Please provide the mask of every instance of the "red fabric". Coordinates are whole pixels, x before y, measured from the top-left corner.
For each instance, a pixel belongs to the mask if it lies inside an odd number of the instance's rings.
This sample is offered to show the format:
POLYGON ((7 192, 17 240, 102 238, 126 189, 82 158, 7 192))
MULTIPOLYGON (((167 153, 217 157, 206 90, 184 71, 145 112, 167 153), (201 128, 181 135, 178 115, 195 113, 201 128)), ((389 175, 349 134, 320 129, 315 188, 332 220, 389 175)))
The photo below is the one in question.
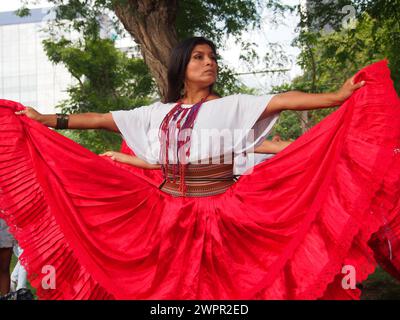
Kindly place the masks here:
POLYGON ((355 299, 360 295, 357 289, 344 290, 341 285, 343 277, 342 267, 349 264, 355 268, 357 282, 363 281, 375 268, 378 259, 394 272, 399 272, 400 159, 400 101, 394 90, 385 60, 365 68, 358 73, 356 81, 365 80, 366 84, 334 112, 276 156, 256 166, 251 174, 244 176, 223 194, 204 198, 173 197, 157 189, 162 173, 158 170, 140 170, 100 157, 67 138, 29 118, 15 115, 23 106, 15 102, 0 99, 0 216, 5 219, 24 250, 22 259, 33 285, 41 299, 325 299, 355 299), (45 275, 42 267, 52 265, 56 271, 56 289, 45 289, 40 285, 45 275), (387 249, 387 237, 392 244, 392 258, 387 249))
MULTIPOLYGON (((164 179, 163 174, 161 169, 157 170, 153 169, 144 169, 133 166, 127 166, 123 164, 117 162, 114 164, 123 166, 126 169, 137 174, 138 175, 144 176, 152 180, 154 184, 158 186, 162 183, 164 179)), ((120 152, 136 156, 135 152, 129 148, 125 141, 126 140, 123 140, 121 146, 120 152)))

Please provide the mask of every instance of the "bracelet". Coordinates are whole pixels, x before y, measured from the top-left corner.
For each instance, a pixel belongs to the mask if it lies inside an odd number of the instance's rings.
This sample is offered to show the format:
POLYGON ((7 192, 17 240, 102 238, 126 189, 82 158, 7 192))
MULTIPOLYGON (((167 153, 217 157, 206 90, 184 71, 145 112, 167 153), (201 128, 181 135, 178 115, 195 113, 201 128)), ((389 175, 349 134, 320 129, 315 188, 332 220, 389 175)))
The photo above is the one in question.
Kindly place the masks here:
POLYGON ((56 113, 56 117, 57 121, 55 128, 56 129, 68 129, 68 127, 69 115, 66 114, 56 113))

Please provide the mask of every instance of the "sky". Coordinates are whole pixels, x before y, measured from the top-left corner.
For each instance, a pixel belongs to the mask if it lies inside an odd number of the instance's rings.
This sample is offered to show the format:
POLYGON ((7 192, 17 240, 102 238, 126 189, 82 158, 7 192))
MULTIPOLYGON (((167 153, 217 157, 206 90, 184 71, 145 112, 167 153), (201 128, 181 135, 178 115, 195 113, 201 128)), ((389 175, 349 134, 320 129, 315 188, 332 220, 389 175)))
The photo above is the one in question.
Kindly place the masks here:
MULTIPOLYGON (((22 1, 18 0, 2 0, 0 3, 0 12, 8 11, 12 11, 17 9, 21 7, 22 1)), ((30 5, 29 8, 37 8, 46 7, 50 6, 48 2, 46 1, 39 0, 37 5, 30 5)))
MULTIPOLYGON (((265 11, 262 15, 262 24, 260 30, 256 30, 249 32, 243 34, 243 38, 248 41, 256 43, 257 51, 260 56, 264 56, 269 50, 269 43, 279 43, 282 47, 286 55, 290 57, 291 62, 284 67, 290 70, 284 74, 279 74, 273 73, 245 75, 240 76, 241 81, 246 85, 257 89, 260 94, 267 94, 273 85, 278 85, 291 80, 297 75, 301 74, 301 70, 296 64, 296 58, 299 53, 299 49, 295 48, 290 45, 296 35, 294 31, 298 20, 296 16, 292 15, 285 16, 284 22, 277 26, 270 23, 270 13, 265 11)), ((227 65, 235 69, 237 73, 264 71, 266 66, 262 64, 250 66, 239 59, 241 49, 236 43, 234 39, 228 39, 226 43, 226 49, 221 51, 220 54, 227 65)), ((0 3, 0 12, 16 10, 21 7, 22 0, 2 0, 0 3)), ((29 8, 38 8, 48 7, 52 6, 46 0, 36 0, 37 5, 30 5, 29 8)), ((301 0, 282 0, 286 4, 297 4, 301 0)))
MULTIPOLYGON (((273 85, 278 85, 284 82, 289 82, 296 76, 301 74, 301 69, 296 63, 296 59, 300 52, 298 48, 292 47, 291 44, 296 36, 296 27, 298 23, 298 18, 294 15, 288 15, 283 19, 281 19, 278 25, 271 23, 272 14, 268 11, 262 12, 262 24, 260 29, 244 33, 243 38, 250 42, 257 43, 257 51, 261 57, 271 50, 271 43, 277 43, 282 46, 284 53, 292 60, 281 68, 289 69, 290 71, 283 75, 270 73, 264 74, 249 75, 241 78, 244 83, 252 87, 256 87, 261 89, 260 93, 267 94, 273 85)), ((233 39, 227 40, 227 49, 222 54, 223 58, 227 61, 230 66, 235 68, 238 72, 261 71, 266 70, 265 65, 261 62, 259 66, 249 66, 245 63, 240 61, 239 57, 241 51, 233 39)), ((282 0, 284 4, 295 5, 299 3, 299 0, 282 0)))

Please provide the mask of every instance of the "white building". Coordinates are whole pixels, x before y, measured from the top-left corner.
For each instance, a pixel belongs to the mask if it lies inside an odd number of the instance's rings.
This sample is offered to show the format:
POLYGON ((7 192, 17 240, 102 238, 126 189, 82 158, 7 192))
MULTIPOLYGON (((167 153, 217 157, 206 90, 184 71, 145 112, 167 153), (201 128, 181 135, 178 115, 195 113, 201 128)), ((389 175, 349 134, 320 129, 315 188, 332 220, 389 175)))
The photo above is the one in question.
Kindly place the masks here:
POLYGON ((31 9, 31 15, 23 18, 16 16, 14 12, 0 12, 0 98, 17 101, 25 105, 35 107, 40 113, 53 113, 56 111, 54 107, 62 100, 68 97, 65 89, 74 82, 71 76, 64 66, 60 65, 53 65, 48 59, 43 49, 42 42, 46 37, 42 30, 48 20, 52 18, 48 8, 43 9, 31 9))

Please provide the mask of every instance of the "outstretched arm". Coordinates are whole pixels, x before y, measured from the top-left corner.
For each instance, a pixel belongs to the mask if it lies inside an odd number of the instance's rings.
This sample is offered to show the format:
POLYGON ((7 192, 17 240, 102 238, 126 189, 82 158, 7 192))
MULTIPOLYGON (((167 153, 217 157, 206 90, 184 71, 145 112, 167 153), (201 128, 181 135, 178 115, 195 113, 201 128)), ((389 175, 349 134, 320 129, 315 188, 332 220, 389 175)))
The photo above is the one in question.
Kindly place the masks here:
MULTIPOLYGON (((73 114, 69 114, 68 129, 103 129, 115 132, 119 132, 118 128, 114 121, 111 113, 99 113, 89 112, 87 113, 73 114)), ((37 111, 31 107, 27 107, 26 109, 15 112, 17 116, 18 115, 24 115, 45 125, 49 127, 55 128, 57 121, 56 114, 42 114, 37 111)))
POLYGON ((331 93, 306 93, 298 91, 291 91, 275 95, 271 100, 260 118, 261 119, 265 118, 277 112, 285 110, 294 110, 298 111, 333 107, 341 105, 345 100, 351 96, 353 92, 363 86, 365 82, 354 83, 354 76, 344 83, 339 91, 331 93))
MULTIPOLYGON (((107 156, 111 159, 118 162, 125 163, 137 167, 145 169, 161 169, 161 165, 157 164, 152 164, 135 156, 115 151, 108 151, 98 155, 103 156, 107 156)), ((275 136, 272 141, 266 140, 264 142, 254 149, 254 153, 270 153, 274 154, 281 151, 294 141, 281 140, 279 136, 275 136)))
POLYGON ((273 136, 275 137, 271 140, 273 141, 266 140, 261 144, 257 147, 254 149, 254 153, 267 153, 274 154, 278 153, 284 149, 294 141, 288 140, 283 140, 278 136, 273 136))
POLYGON ((151 164, 135 156, 126 154, 124 153, 113 151, 108 151, 99 155, 102 156, 107 156, 111 158, 112 160, 128 164, 137 167, 145 169, 159 169, 162 167, 158 164, 151 164))

